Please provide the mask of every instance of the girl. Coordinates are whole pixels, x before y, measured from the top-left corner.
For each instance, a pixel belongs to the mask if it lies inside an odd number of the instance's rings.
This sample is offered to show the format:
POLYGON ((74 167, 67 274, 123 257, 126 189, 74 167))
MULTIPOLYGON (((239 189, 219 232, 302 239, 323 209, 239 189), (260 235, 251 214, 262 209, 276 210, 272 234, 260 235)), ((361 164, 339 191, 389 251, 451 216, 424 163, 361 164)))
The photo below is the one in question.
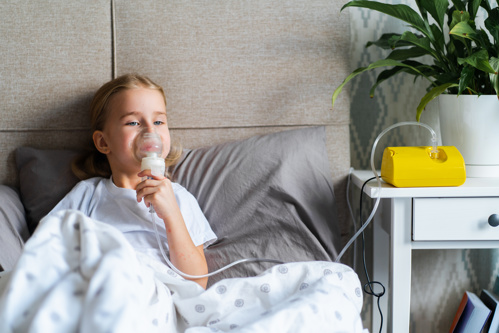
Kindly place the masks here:
MULTIPOLYGON (((191 275, 202 275, 207 273, 207 265, 203 247, 215 241, 216 237, 211 229, 196 200, 186 189, 163 176, 153 175, 150 170, 141 171, 141 161, 135 156, 134 149, 135 141, 141 131, 154 132, 160 135, 164 147, 162 156, 168 166, 174 164, 181 155, 180 149, 170 149, 170 136, 167 123, 166 100, 163 89, 146 77, 137 75, 124 75, 104 84, 96 93, 91 104, 92 148, 89 153, 74 162, 73 171, 82 180, 72 190, 51 212, 67 209, 77 209, 94 219, 108 223, 122 231, 135 250, 163 260, 159 251, 148 207, 153 205, 158 218, 163 222, 158 227, 164 243, 166 235, 171 262, 180 270, 191 275), (153 179, 141 180, 146 177, 153 179)), ((205 289, 208 278, 194 280, 205 289)))

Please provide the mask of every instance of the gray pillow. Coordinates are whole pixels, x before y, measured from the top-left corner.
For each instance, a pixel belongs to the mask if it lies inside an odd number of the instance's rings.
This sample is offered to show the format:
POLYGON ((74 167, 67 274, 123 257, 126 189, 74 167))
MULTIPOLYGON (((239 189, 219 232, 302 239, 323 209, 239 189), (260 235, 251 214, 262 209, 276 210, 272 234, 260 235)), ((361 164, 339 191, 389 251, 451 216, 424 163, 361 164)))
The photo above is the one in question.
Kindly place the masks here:
MULTIPOLYGON (((216 242, 205 250, 210 272, 237 259, 258 257, 285 261, 318 260, 330 260, 335 258, 340 244, 340 236, 334 195, 325 141, 325 128, 313 127, 257 136, 244 140, 185 151, 182 159, 176 166, 171 168, 172 180, 181 184, 196 197, 218 238, 216 242)), ((31 230, 35 228, 39 220, 54 207, 57 203, 78 181, 70 172, 70 162, 77 152, 60 150, 41 150, 30 148, 19 148, 16 155, 20 176, 21 192, 31 230)), ((225 277, 250 276, 259 273, 271 264, 256 263, 237 266, 210 279, 210 284, 225 277)))
POLYGON ((74 151, 64 150, 43 150, 27 147, 21 147, 16 150, 16 162, 19 173, 21 198, 26 211, 28 226, 31 234, 41 220, 72 188, 79 181, 73 174, 70 167, 71 161, 78 153, 74 151))
POLYGON ((10 270, 16 262, 22 251, 25 242, 28 238, 29 234, 25 218, 25 212, 18 193, 13 189, 4 185, 0 185, 0 263, 0 271, 3 269, 10 270))
MULTIPOLYGON (((253 137, 245 140, 187 151, 183 159, 172 171, 172 179, 187 188, 197 199, 218 238, 205 252, 210 272, 237 259, 254 257, 276 259, 284 261, 321 260, 333 260, 340 245, 340 235, 332 183, 326 148, 325 128, 313 127, 253 137)), ((260 272, 270 264, 244 264, 210 279, 210 284, 225 277, 250 276, 260 272)))

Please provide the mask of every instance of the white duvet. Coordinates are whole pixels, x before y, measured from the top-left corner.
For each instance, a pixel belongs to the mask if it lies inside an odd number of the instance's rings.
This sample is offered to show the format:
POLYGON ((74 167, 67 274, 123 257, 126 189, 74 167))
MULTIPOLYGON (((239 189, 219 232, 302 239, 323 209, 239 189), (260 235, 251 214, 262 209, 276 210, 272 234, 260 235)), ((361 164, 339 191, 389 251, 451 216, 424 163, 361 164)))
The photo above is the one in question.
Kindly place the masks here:
POLYGON ((56 215, 45 218, 28 242, 18 263, 12 271, 0 273, 0 332, 84 332, 95 333, 104 332, 343 332, 364 332, 361 321, 362 293, 357 275, 348 266, 329 262, 306 262, 277 265, 256 277, 228 279, 218 282, 205 291, 195 283, 182 278, 161 263, 136 254, 120 232, 111 226, 95 221, 75 211, 63 211, 56 215))

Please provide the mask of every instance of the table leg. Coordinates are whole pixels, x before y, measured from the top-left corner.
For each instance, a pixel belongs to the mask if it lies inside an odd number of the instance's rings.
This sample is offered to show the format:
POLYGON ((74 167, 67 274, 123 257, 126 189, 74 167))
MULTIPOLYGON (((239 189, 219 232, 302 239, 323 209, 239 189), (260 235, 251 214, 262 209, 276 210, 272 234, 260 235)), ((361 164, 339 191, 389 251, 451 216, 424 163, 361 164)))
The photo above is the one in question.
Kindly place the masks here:
POLYGON ((411 228, 412 202, 411 198, 393 198, 391 204, 391 230, 390 253, 390 284, 389 301, 390 313, 388 327, 388 332, 409 332, 410 316, 411 275, 411 228))
MULTIPOLYGON (((388 298, 387 294, 389 283, 389 274, 390 240, 389 235, 390 229, 386 227, 386 222, 383 217, 384 212, 390 213, 390 200, 386 199, 382 199, 377 213, 374 218, 373 223, 373 272, 371 280, 379 282, 386 288, 385 295, 380 298, 380 307, 383 317, 383 333, 387 333, 388 298)), ((372 332, 378 332, 381 324, 381 316, 378 307, 378 297, 372 297, 372 332)), ((374 285, 374 291, 379 293, 383 290, 380 286, 374 285)))

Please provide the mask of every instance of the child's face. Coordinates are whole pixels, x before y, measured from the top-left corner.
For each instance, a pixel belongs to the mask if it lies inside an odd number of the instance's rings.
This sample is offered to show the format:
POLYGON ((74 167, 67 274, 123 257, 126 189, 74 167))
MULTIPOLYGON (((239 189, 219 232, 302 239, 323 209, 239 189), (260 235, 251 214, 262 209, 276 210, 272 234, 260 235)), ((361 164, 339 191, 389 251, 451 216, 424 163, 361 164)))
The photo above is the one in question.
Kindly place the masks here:
POLYGON ((140 162, 135 158, 134 149, 134 142, 138 134, 145 129, 151 132, 156 132, 161 136, 163 145, 163 158, 168 155, 170 148, 170 136, 167 121, 165 100, 159 91, 145 88, 139 88, 137 89, 129 89, 118 92, 110 98, 108 106, 108 117, 103 130, 94 132, 94 141, 98 149, 102 152, 107 155, 113 175, 118 172, 133 176, 137 174, 140 170, 140 162), (105 148, 103 150, 99 149, 99 143, 105 148))

